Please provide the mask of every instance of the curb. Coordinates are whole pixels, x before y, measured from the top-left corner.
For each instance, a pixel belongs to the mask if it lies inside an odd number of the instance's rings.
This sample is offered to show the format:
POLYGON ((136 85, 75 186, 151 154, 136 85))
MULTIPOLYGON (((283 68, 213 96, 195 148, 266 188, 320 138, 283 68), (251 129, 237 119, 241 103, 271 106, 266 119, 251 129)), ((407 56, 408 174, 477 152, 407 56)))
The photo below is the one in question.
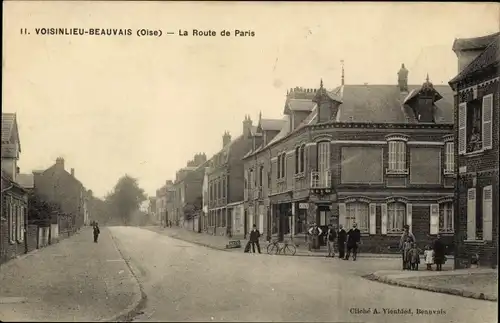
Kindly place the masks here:
MULTIPOLYGON (((171 238, 198 245, 206 247, 215 250, 229 252, 234 252, 243 248, 232 249, 228 249, 220 247, 216 247, 205 243, 195 241, 180 237, 169 234, 163 231, 149 230, 153 232, 159 233, 163 232, 167 236, 171 238)), ((368 254, 366 255, 358 255, 358 258, 377 259, 400 259, 396 256, 371 256, 368 254)), ((326 254, 322 255, 323 254, 296 254, 294 255, 281 255, 279 256, 296 257, 307 257, 326 258, 326 254)), ((267 254, 264 251, 263 254, 267 254)))
MULTIPOLYGON (((162 233, 167 236, 171 238, 198 245, 206 247, 214 250, 230 252, 234 252, 243 248, 232 249, 228 249, 220 247, 216 247, 205 243, 195 241, 180 237, 168 234, 168 233, 162 230, 157 230, 147 229, 148 230, 160 234, 162 233)), ((378 259, 399 259, 399 255, 391 256, 372 256, 369 254, 364 255, 360 254, 357 258, 378 259)), ((294 255, 281 255, 279 256, 296 257, 309 257, 326 258, 326 254, 296 254, 294 255)))
POLYGON ((129 260, 127 260, 121 250, 120 250, 116 241, 110 230, 109 229, 109 233, 116 249, 124 260, 130 272, 134 278, 137 284, 140 293, 136 293, 134 300, 128 307, 110 319, 106 319, 102 321, 109 322, 131 322, 135 316, 139 314, 140 310, 144 308, 147 300, 147 296, 143 290, 143 288, 132 267, 129 260))
POLYGON ((361 276, 361 277, 369 280, 396 286, 417 289, 438 293, 446 294, 468 298, 496 302, 498 301, 497 297, 490 295, 482 293, 476 293, 464 290, 458 289, 439 287, 432 286, 426 285, 410 282, 406 282, 403 280, 393 279, 383 276, 379 276, 374 273, 362 276, 361 276))

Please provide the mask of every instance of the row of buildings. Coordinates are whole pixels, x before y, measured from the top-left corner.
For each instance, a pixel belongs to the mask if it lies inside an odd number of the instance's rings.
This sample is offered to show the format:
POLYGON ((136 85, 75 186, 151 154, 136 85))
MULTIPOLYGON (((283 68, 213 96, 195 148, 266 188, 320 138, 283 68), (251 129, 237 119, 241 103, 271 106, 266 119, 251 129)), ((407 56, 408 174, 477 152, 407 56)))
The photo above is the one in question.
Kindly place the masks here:
POLYGON ((84 225, 88 225, 90 220, 90 211, 89 207, 93 198, 91 191, 86 189, 76 177, 73 168, 69 172, 65 169, 64 158, 57 158, 54 165, 42 171, 35 171, 29 174, 21 173, 18 164, 21 154, 21 145, 16 114, 10 113, 2 113, 1 175, 1 203, 0 226, 0 264, 5 262, 17 256, 58 241, 59 239, 70 236, 84 225))
POLYGON ((351 226, 355 221, 363 236, 363 252, 385 252, 397 246, 404 225, 408 224, 420 243, 430 243, 439 234, 455 257, 457 267, 467 266, 472 256, 478 254, 483 264, 496 265, 498 202, 498 60, 499 33, 485 37, 456 40, 452 48, 457 53, 459 74, 448 84, 433 84, 428 76, 418 84, 409 84, 409 71, 402 63, 393 84, 377 85, 367 84, 353 85, 345 83, 343 68, 339 87, 328 90, 322 80, 316 89, 296 87, 289 90, 284 101, 282 119, 265 119, 260 114, 256 124, 246 115, 242 123, 242 134, 233 139, 227 131, 222 135, 221 150, 208 159, 200 153, 176 174, 176 178, 157 191, 155 212, 159 220, 214 235, 245 236, 254 223, 265 234, 283 239, 291 235, 300 240, 312 223, 351 226))

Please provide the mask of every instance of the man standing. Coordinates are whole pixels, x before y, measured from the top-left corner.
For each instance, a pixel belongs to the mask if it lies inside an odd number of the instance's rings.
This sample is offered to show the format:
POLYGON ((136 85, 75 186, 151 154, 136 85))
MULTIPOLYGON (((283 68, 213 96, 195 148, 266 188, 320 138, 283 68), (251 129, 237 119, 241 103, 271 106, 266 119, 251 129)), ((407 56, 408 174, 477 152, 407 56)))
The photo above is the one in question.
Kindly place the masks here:
POLYGON ((260 255, 261 251, 259 241, 259 239, 261 235, 255 224, 254 224, 251 232, 250 233, 250 237, 249 241, 251 244, 253 253, 255 253, 255 244, 257 247, 257 249, 260 255))
POLYGON ((97 243, 98 241, 98 237, 100 233, 100 230, 97 222, 95 222, 94 225, 93 229, 94 243, 97 243))
POLYGON ((335 253, 334 246, 335 241, 337 237, 337 233, 335 229, 333 228, 332 224, 329 224, 327 232, 327 237, 328 252, 328 256, 326 257, 334 257, 335 253))
POLYGON ((358 224, 354 223, 352 229, 349 230, 347 234, 347 254, 345 260, 348 260, 352 249, 353 255, 353 261, 356 261, 358 245, 360 241, 360 237, 361 237, 359 229, 357 229, 357 225, 358 224))
POLYGON ((339 253, 339 257, 340 259, 344 259, 345 255, 345 245, 347 237, 347 234, 344 228, 343 229, 343 225, 340 225, 340 228, 338 234, 337 240, 339 253))
POLYGON ((312 227, 309 229, 309 233, 312 237, 312 249, 316 250, 320 248, 319 243, 319 237, 322 233, 322 231, 315 222, 312 227))
POLYGON ((403 228, 403 232, 400 239, 399 248, 401 252, 403 265, 403 270, 407 269, 407 265, 405 261, 405 256, 404 243, 407 242, 407 239, 410 238, 412 243, 416 243, 416 240, 414 235, 409 231, 409 227, 408 225, 404 225, 403 228))

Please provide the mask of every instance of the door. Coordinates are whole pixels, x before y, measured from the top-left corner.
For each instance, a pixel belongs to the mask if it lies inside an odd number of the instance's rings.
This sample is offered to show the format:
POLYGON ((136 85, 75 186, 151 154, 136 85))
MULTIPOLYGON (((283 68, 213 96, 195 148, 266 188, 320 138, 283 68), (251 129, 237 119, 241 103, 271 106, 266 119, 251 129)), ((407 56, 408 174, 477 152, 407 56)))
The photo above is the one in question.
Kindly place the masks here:
POLYGON ((325 241, 326 233, 328 228, 328 224, 330 224, 330 220, 331 212, 330 207, 327 205, 319 205, 318 208, 318 213, 317 217, 318 222, 317 222, 322 231, 322 235, 320 237, 320 245, 325 246, 326 246, 326 239, 325 241))

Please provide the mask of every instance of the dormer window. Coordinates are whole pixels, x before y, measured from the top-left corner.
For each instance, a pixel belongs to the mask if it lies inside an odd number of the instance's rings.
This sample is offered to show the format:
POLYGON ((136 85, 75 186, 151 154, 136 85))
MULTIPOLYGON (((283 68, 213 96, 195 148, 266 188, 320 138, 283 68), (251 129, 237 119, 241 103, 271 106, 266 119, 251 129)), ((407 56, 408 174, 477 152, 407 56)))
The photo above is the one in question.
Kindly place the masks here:
POLYGON ((492 124, 493 94, 484 96, 482 99, 477 99, 467 102, 459 103, 459 122, 458 146, 459 154, 471 153, 483 151, 492 148, 492 124))

